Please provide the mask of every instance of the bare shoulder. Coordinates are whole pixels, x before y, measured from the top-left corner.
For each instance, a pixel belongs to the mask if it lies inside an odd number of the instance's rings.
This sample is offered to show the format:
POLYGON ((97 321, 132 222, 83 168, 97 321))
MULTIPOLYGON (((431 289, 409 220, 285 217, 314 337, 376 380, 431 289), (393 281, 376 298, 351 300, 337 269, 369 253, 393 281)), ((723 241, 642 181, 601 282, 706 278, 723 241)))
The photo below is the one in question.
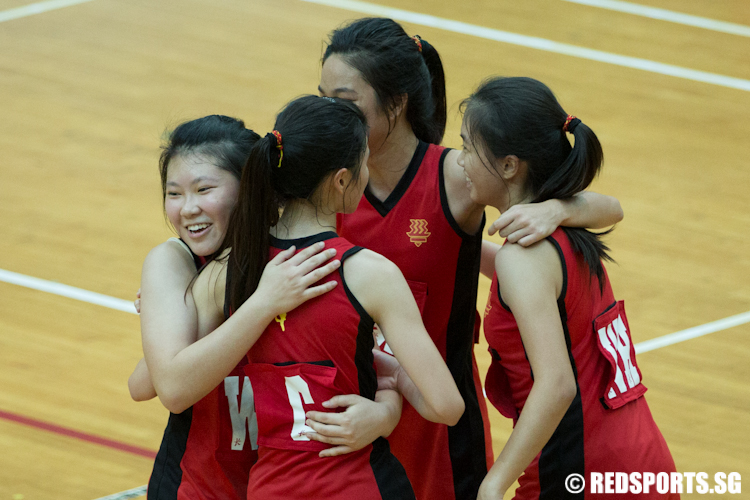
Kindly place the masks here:
POLYGON ((172 270, 184 268, 195 270, 195 265, 191 255, 178 243, 174 241, 168 240, 150 250, 144 262, 144 269, 153 269, 166 268, 172 270))
POLYGON ((504 244, 497 253, 495 260, 495 267, 504 300, 518 293, 553 286, 559 292, 562 287, 562 266, 556 250, 553 244, 545 239, 527 247, 516 244, 504 244))
POLYGON ((398 267, 391 261, 385 257, 371 250, 363 249, 350 257, 346 260, 343 267, 347 284, 350 288, 368 284, 386 282, 396 276, 402 275, 398 267))

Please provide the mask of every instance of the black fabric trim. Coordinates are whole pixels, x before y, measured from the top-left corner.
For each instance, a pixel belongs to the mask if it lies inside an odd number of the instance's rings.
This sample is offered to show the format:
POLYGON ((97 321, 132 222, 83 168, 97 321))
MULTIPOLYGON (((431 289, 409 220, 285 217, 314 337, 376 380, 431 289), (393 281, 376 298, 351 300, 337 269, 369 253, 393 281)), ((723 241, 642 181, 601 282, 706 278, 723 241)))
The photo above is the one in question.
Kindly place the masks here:
MULTIPOLYGON (((411 484, 402 465, 394 455, 392 455, 388 441, 382 437, 378 437, 372 444, 372 450, 370 454, 370 464, 376 480, 382 500, 416 500, 411 484)), ((370 335, 372 338, 372 331, 370 335)))
POLYGON ((307 364, 314 365, 331 367, 335 367, 335 366, 332 360, 322 360, 318 361, 310 361, 304 362, 292 361, 273 363, 274 366, 288 366, 298 364, 307 364))
POLYGON ((575 397, 553 435, 543 449, 538 463, 540 487, 540 500, 566 499, 584 499, 584 491, 577 494, 571 494, 564 486, 565 480, 570 474, 577 473, 583 476, 585 472, 584 441, 584 427, 583 410, 576 363, 572 351, 572 345, 568 325, 568 317, 565 302, 568 278, 566 260, 559 243, 551 236, 546 239, 551 241, 556 249, 560 258, 563 272, 563 286, 557 301, 558 309, 563 328, 567 351, 575 379, 577 392, 575 397))
POLYGON ((384 201, 379 200, 370 190, 368 185, 364 191, 364 195, 369 202, 378 212, 381 216, 385 217, 396 205, 406 192, 417 173, 427 151, 429 147, 429 144, 420 140, 407 168, 394 189, 384 201))
POLYGON ((451 460, 454 483, 454 496, 459 500, 476 498, 481 484, 487 472, 484 427, 479 401, 473 377, 472 362, 474 324, 476 317, 476 305, 481 252, 481 233, 484 225, 484 219, 478 233, 479 237, 469 237, 464 239, 459 251, 453 298, 447 329, 446 350, 447 356, 446 363, 465 402, 465 410, 457 425, 448 428, 449 453, 451 460))
POLYGON ((502 307, 507 310, 507 311, 512 313, 510 307, 506 304, 501 295, 499 280, 498 279, 497 293, 499 301, 502 307))
POLYGON ((459 225, 451 213, 447 197, 447 193, 445 185, 444 168, 444 161, 448 153, 453 149, 446 148, 441 155, 439 162, 439 186, 441 205, 444 215, 452 229, 463 239, 481 238, 482 232, 486 222, 486 215, 483 215, 481 224, 479 230, 473 235, 465 232, 459 225))
POLYGON ((374 366, 374 361, 372 350, 375 346, 373 335, 374 321, 353 294, 346 283, 344 275, 344 264, 347 259, 364 248, 356 246, 344 252, 341 258, 341 266, 339 270, 341 281, 347 296, 350 302, 360 317, 356 342, 355 365, 357 369, 359 390, 360 395, 373 401, 377 390, 377 378, 374 366))
POLYGON ((185 452, 192 420, 192 407, 179 414, 170 413, 168 423, 158 452, 155 459, 154 465, 147 489, 147 500, 176 500, 178 490, 182 480, 181 462, 185 452))
POLYGON ((556 250, 561 261, 563 277, 563 282, 560 295, 558 298, 558 309, 562 303, 562 308, 565 309, 564 302, 566 296, 568 279, 567 269, 565 257, 560 245, 555 238, 549 235, 546 239, 550 241, 554 246, 556 250))
POLYGON ((269 235, 270 240, 270 245, 275 248, 284 250, 294 246, 298 249, 306 248, 318 242, 338 237, 337 233, 333 231, 327 231, 319 233, 313 235, 294 239, 283 239, 277 238, 272 235, 269 235))

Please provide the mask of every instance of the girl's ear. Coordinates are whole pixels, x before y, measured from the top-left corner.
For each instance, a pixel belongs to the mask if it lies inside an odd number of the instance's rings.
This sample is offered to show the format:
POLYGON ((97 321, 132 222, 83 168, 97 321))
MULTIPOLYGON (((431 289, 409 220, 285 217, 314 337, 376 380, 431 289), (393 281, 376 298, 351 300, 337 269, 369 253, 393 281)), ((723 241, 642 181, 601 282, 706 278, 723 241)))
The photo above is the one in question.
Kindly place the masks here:
POLYGON ((496 170, 501 177, 506 180, 512 179, 520 173, 521 162, 517 156, 513 155, 506 155, 505 157, 497 159, 495 162, 495 166, 496 170))
POLYGON ((339 194, 343 195, 351 179, 351 172, 345 168, 341 168, 332 175, 331 182, 332 189, 339 194))
POLYGON ((391 112, 390 120, 395 120, 405 111, 408 103, 408 94, 403 94, 399 96, 398 102, 391 112))

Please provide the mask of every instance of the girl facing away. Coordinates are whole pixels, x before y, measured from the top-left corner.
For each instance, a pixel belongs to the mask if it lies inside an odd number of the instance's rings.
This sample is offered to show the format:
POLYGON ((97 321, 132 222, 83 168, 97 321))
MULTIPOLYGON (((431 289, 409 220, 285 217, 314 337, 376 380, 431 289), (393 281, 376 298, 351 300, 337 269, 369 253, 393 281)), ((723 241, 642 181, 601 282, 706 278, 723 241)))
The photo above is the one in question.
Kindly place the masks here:
MULTIPOLYGON (((485 381, 487 396, 502 414, 514 420, 514 431, 480 487, 479 499, 500 499, 517 477, 519 482, 514 499, 563 498, 600 498, 588 488, 575 495, 566 489, 566 477, 579 473, 590 486, 591 472, 637 473, 642 482, 640 498, 680 498, 661 493, 644 475, 675 472, 675 466, 666 443, 652 417, 647 404, 623 303, 614 297, 602 260, 611 260, 599 236, 583 229, 558 228, 547 238, 527 247, 507 243, 498 251, 484 326, 493 360, 485 381)), ((603 153, 595 133, 578 119, 566 113, 546 85, 529 78, 493 78, 484 82, 462 105, 465 112, 462 128, 463 149, 458 160, 465 171, 466 187, 472 199, 504 212, 514 205, 569 197, 586 189, 601 168, 603 153), (566 133, 574 135, 574 147, 569 142, 566 133)))
POLYGON ((464 404, 449 371, 422 324, 419 310, 404 277, 395 265, 376 253, 357 247, 336 234, 336 214, 354 211, 367 183, 367 128, 363 114, 354 104, 334 99, 306 96, 290 102, 277 117, 275 130, 256 144, 242 178, 238 204, 231 222, 231 236, 224 246, 231 247, 228 264, 215 260, 204 269, 193 286, 201 330, 219 326, 214 333, 247 320, 238 317, 249 300, 264 286, 261 272, 268 261, 287 248, 307 248, 324 240, 342 265, 318 286, 335 284, 333 290, 292 310, 285 307, 258 313, 270 323, 263 333, 255 331, 245 370, 252 384, 257 411, 259 458, 249 474, 248 499, 320 498, 333 499, 411 499, 415 497, 403 467, 390 452, 387 441, 381 438, 357 451, 341 456, 321 458, 319 452, 329 446, 310 439, 306 410, 326 411, 321 403, 337 395, 356 394, 372 400, 378 383, 373 365, 373 328, 375 321, 414 384, 399 388, 421 415, 430 420, 453 426, 463 413, 464 404), (223 308, 225 292, 230 310, 235 311, 225 322, 223 308))
MULTIPOLYGON (((459 152, 440 146, 446 125, 445 79, 441 59, 435 47, 422 38, 409 36, 397 22, 383 18, 360 19, 333 31, 323 57, 319 94, 349 100, 363 110, 369 127, 369 181, 356 211, 339 215, 338 233, 355 244, 374 250, 394 262, 404 275, 418 303, 426 329, 448 365, 467 408, 459 424, 451 427, 424 420, 413 407, 405 403, 401 420, 389 439, 394 453, 404 465, 419 499, 473 500, 493 460, 487 411, 473 351, 479 325, 476 306, 479 266, 490 275, 497 246, 482 240, 485 204, 471 198, 466 188, 463 170, 457 163, 459 152)), ((617 223, 622 216, 617 199, 584 191, 564 200, 551 199, 542 203, 518 205, 505 212, 492 227, 510 241, 528 245, 550 234, 558 225, 602 227, 617 223)))
MULTIPOLYGON (((205 364, 203 356, 211 355, 211 339, 201 341, 197 326, 197 313, 192 294, 186 291, 206 257, 214 255, 223 243, 232 211, 237 201, 241 174, 252 147, 260 137, 239 120, 221 115, 213 115, 182 123, 171 133, 159 160, 165 213, 180 238, 172 238, 151 251, 144 264, 142 279, 144 301, 141 316, 145 360, 140 361, 129 381, 132 398, 139 401, 158 396, 171 413, 149 482, 148 498, 161 500, 209 498, 226 499, 245 499, 249 469, 257 458, 256 430, 251 389, 242 372, 246 347, 205 364)), ((323 274, 336 269, 336 260, 321 268, 314 277, 308 274, 333 256, 333 251, 322 252, 322 246, 308 249, 294 256, 292 251, 283 252, 264 269, 264 285, 257 292, 266 297, 279 296, 293 306, 330 289, 328 285, 309 287, 323 274)))

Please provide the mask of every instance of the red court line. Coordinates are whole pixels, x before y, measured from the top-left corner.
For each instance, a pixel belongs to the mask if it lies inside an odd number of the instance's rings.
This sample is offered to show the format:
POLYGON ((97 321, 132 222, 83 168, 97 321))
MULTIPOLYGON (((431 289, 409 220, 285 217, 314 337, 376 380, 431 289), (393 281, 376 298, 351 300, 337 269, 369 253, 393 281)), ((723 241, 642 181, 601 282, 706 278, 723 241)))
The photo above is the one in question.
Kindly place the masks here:
POLYGON ((156 452, 143 448, 89 434, 38 420, 4 411, 0 409, 0 418, 17 423, 44 430, 53 433, 118 450, 152 459, 156 458, 156 452))

